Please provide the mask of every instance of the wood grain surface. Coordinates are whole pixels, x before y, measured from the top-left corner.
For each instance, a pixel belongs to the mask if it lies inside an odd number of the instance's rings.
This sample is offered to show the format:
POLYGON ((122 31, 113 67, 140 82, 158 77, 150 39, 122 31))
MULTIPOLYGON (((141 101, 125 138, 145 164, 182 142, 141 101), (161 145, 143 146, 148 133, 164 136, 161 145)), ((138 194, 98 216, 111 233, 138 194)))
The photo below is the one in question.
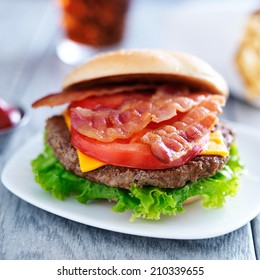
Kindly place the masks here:
MULTIPOLYGON (((0 182, 0 259, 131 259, 171 259, 175 260, 194 259, 254 260, 260 258, 260 217, 255 218, 252 222, 229 234, 215 238, 199 240, 174 240, 142 237, 117 233, 88 226, 65 219, 49 213, 25 202, 11 193, 0 182)), ((59 90, 64 76, 72 67, 64 64, 57 57, 55 49, 61 37, 60 30, 58 26, 58 12, 51 0, 0 0, 0 96, 10 100, 20 101, 27 106, 30 112, 30 121, 28 125, 17 133, 7 150, 0 157, 0 172, 14 151, 36 134, 43 130, 45 118, 61 110, 59 108, 52 109, 44 108, 36 110, 30 110, 30 105, 33 101, 51 91, 59 90)), ((260 114, 259 110, 230 97, 224 113, 225 118, 254 126, 260 129, 260 114)), ((153 3, 157 7, 156 1, 143 0, 140 2, 134 1, 133 11, 138 12, 137 5, 147 5, 147 10, 153 3)), ((129 30, 131 37, 137 27, 135 20, 143 15, 141 11, 136 15, 130 15, 133 25, 129 30)), ((147 39, 145 44, 153 46, 155 41, 147 39)), ((165 1, 165 5, 169 5, 170 1, 165 1)), ((141 42, 141 38, 137 37, 137 42, 141 42)), ((137 46, 142 46, 143 41, 137 46)))

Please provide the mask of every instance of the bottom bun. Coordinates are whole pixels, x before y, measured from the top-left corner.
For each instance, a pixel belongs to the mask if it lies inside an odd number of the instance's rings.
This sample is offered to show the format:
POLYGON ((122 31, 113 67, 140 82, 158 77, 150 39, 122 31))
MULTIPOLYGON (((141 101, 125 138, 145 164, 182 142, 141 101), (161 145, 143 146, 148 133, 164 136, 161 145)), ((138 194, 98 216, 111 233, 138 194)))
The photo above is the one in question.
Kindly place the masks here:
POLYGON ((201 196, 199 195, 195 196, 189 198, 183 202, 183 205, 186 205, 199 200, 200 198, 201 200, 201 196))

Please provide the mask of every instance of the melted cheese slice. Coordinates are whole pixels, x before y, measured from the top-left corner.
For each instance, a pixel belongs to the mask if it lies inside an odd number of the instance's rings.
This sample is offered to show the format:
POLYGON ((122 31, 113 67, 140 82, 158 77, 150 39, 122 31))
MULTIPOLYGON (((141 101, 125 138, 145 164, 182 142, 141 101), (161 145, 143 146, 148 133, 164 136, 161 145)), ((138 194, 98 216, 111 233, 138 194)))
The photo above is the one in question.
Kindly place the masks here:
MULTIPOLYGON (((215 131, 210 134, 209 141, 206 148, 199 154, 202 155, 217 155, 225 157, 229 155, 229 152, 224 142, 224 139, 221 131, 215 131)), ((80 169, 82 172, 86 172, 97 169, 98 168, 107 164, 98 160, 88 156, 77 150, 77 153, 79 161, 80 169)), ((71 124, 70 118, 66 112, 64 112, 64 114, 65 122, 70 130, 71 124)))
POLYGON ((107 164, 98 160, 88 156, 77 150, 77 153, 79 161, 80 169, 82 172, 86 172, 97 169, 98 168, 107 164))
POLYGON ((229 155, 229 152, 224 142, 224 139, 221 131, 217 130, 210 134, 209 141, 206 148, 199 154, 202 155, 217 155, 225 157, 229 155))
MULTIPOLYGON (((82 172, 86 172, 97 169, 98 168, 107 164, 96 159, 86 155, 76 149, 79 161, 80 169, 82 172)), ((71 121, 69 116, 66 111, 63 114, 66 124, 69 130, 71 129, 71 121)))

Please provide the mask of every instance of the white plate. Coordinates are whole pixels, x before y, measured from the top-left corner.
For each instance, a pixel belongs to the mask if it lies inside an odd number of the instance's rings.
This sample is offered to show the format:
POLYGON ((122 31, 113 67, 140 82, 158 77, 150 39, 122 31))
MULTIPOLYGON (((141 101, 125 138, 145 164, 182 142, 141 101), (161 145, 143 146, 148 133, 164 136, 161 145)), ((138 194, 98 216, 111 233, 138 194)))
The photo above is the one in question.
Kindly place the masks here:
POLYGON ((180 5, 169 11, 165 16, 165 21, 161 38, 163 46, 173 49, 190 52, 204 59, 221 73, 225 78, 230 86, 231 94, 250 103, 260 108, 260 97, 252 101, 246 99, 245 88, 234 62, 236 52, 238 48, 245 25, 249 15, 253 11, 259 6, 259 0, 248 0, 246 1, 202 1, 204 2, 195 1, 180 5))
POLYGON ((60 201, 53 198, 50 193, 45 192, 40 186, 35 183, 30 164, 31 160, 37 156, 43 149, 42 135, 38 135, 18 151, 15 154, 10 160, 5 167, 2 174, 2 181, 7 188, 16 195, 26 201, 38 207, 55 214, 78 222, 96 227, 118 232, 136 235, 161 238, 182 239, 198 239, 214 237, 228 233, 244 225, 254 218, 260 211, 260 179, 259 154, 260 132, 258 130, 237 124, 233 124, 238 134, 237 139, 241 156, 248 170, 247 175, 242 176, 240 190, 236 197, 228 199, 224 208, 216 209, 209 209, 202 207, 199 201, 186 206, 186 212, 173 217, 164 217, 159 221, 154 221, 138 220, 133 223, 128 221, 132 213, 114 213, 111 209, 111 204, 107 202, 96 202, 85 205, 78 203, 73 197, 65 201, 60 201))

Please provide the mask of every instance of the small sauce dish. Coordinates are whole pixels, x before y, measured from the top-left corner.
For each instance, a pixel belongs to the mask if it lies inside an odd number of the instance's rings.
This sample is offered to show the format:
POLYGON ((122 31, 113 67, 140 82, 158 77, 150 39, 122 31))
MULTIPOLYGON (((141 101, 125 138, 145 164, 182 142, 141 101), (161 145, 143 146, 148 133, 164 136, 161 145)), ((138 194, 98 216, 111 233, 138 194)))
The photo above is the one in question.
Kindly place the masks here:
POLYGON ((12 104, 0 98, 0 153, 4 152, 8 146, 12 138, 18 129, 25 126, 28 123, 29 119, 28 113, 25 107, 22 105, 15 102, 12 104))

